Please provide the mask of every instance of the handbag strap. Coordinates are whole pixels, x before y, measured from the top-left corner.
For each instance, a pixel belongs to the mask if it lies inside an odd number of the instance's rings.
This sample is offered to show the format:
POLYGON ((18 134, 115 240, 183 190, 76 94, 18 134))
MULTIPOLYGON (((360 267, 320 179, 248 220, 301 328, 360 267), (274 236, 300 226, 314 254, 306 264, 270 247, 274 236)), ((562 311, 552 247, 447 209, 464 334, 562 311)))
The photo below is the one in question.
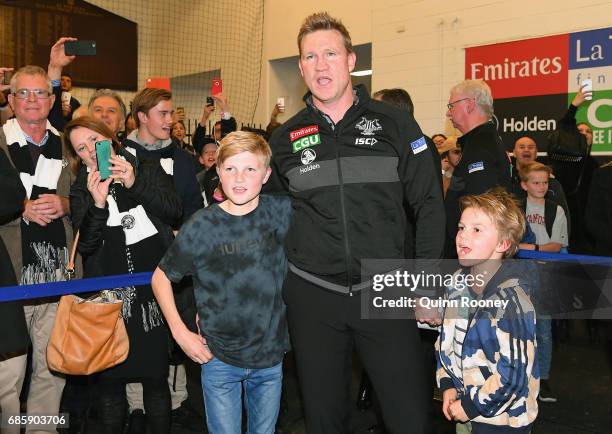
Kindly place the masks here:
POLYGON ((77 249, 78 242, 79 240, 80 230, 78 230, 75 236, 70 254, 69 260, 68 264, 66 268, 66 274, 67 280, 71 280, 75 273, 75 260, 77 249))

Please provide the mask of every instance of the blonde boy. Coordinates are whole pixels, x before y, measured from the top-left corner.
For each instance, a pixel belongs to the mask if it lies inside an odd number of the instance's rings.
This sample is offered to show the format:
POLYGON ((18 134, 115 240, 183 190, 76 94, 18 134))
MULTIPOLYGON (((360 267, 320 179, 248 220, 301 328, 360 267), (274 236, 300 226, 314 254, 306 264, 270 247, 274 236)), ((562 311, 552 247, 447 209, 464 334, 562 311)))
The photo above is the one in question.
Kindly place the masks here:
POLYGON ((538 250, 559 253, 562 248, 566 248, 568 244, 567 220, 563 208, 545 197, 548 190, 549 179, 552 171, 549 167, 538 162, 533 162, 524 166, 519 172, 522 189, 527 192, 527 198, 525 210, 527 221, 536 237, 536 244, 522 244, 520 248, 530 250, 538 250))
POLYGON ((447 301, 440 335, 436 345, 438 385, 443 392, 443 413, 450 420, 461 422, 471 421, 472 433, 528 433, 537 415, 537 396, 539 385, 539 375, 535 355, 535 312, 529 297, 529 283, 522 278, 530 274, 527 261, 502 260, 514 256, 524 231, 525 222, 521 211, 510 194, 502 190, 495 190, 478 196, 464 196, 461 200, 462 213, 456 238, 456 246, 459 262, 464 267, 455 274, 470 274, 477 283, 471 287, 446 288, 445 297, 447 301), (475 301, 482 307, 472 307, 470 301, 475 301))
POLYGON ((153 276, 153 289, 175 340, 189 357, 202 365, 202 381, 209 432, 241 433, 242 402, 241 391, 244 386, 248 420, 248 433, 273 433, 278 414, 282 379, 282 359, 289 346, 284 304, 280 295, 287 264, 283 246, 289 223, 291 204, 288 198, 261 196, 259 192, 271 173, 270 164, 271 151, 265 140, 256 134, 242 131, 228 134, 221 142, 217 154, 217 169, 226 200, 195 213, 181 229, 153 276), (177 282, 187 275, 193 276, 200 334, 190 332, 180 318, 175 307, 170 281, 177 282))

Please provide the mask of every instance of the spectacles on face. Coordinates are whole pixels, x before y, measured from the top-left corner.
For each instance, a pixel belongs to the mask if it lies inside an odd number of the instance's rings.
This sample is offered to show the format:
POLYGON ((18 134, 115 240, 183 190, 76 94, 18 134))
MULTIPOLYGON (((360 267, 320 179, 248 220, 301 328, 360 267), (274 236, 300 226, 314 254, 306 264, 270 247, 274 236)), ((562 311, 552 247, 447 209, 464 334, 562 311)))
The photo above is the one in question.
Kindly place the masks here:
POLYGON ((467 97, 448 103, 447 106, 448 110, 451 111, 453 109, 454 105, 462 101, 472 99, 467 97))
POLYGON ((47 99, 50 97, 50 93, 44 89, 20 89, 13 93, 16 98, 21 99, 28 99, 31 94, 37 99, 47 99))

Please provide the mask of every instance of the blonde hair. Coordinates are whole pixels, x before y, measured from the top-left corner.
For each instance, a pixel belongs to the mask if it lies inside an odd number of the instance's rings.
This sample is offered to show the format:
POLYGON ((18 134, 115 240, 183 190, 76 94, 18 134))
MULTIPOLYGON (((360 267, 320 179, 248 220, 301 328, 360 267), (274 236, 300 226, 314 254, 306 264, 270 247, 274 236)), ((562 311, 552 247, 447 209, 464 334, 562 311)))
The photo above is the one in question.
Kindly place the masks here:
POLYGON ((519 176, 522 182, 527 182, 529 174, 536 172, 546 172, 549 178, 552 174, 552 169, 548 166, 538 162, 534 161, 529 163, 522 167, 519 171, 519 176))
POLYGON ((302 52, 302 42, 304 37, 309 34, 321 30, 335 30, 339 32, 343 38, 345 48, 348 54, 354 52, 350 35, 343 23, 339 20, 330 16, 328 12, 318 12, 307 17, 302 24, 298 34, 297 40, 300 56, 302 52))
POLYGON ((246 131, 236 131, 228 134, 220 141, 220 145, 217 151, 217 156, 216 161, 218 166, 222 166, 225 160, 235 155, 245 152, 249 152, 254 154, 263 158, 264 165, 266 169, 270 167, 270 163, 272 152, 266 140, 261 136, 255 133, 246 131))
POLYGON ((523 237, 526 225, 524 214, 515 198, 509 193, 502 188, 497 187, 483 194, 464 196, 460 198, 460 207, 462 212, 468 208, 473 208, 481 211, 491 219, 499 233, 500 241, 505 240, 509 240, 511 244, 509 248, 504 252, 504 257, 509 258, 515 255, 518 250, 519 244, 523 237))

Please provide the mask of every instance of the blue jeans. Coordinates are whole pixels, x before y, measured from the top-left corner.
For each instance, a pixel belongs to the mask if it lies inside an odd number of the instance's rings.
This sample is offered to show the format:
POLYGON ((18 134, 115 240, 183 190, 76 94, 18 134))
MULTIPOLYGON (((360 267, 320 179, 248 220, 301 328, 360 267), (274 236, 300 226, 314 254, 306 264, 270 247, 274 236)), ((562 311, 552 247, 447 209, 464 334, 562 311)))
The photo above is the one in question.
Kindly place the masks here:
POLYGON ((536 325, 537 355, 539 366, 540 378, 543 380, 548 380, 550 376, 550 370, 552 355, 552 349, 553 345, 552 338, 552 321, 550 316, 547 315, 537 316, 536 325))
POLYGON ((202 365, 202 381, 208 429, 213 434, 241 434, 242 420, 242 387, 245 394, 244 400, 247 412, 248 434, 274 434, 279 411, 282 383, 282 362, 270 368, 252 369, 236 367, 223 362, 216 357, 207 363, 202 365))

